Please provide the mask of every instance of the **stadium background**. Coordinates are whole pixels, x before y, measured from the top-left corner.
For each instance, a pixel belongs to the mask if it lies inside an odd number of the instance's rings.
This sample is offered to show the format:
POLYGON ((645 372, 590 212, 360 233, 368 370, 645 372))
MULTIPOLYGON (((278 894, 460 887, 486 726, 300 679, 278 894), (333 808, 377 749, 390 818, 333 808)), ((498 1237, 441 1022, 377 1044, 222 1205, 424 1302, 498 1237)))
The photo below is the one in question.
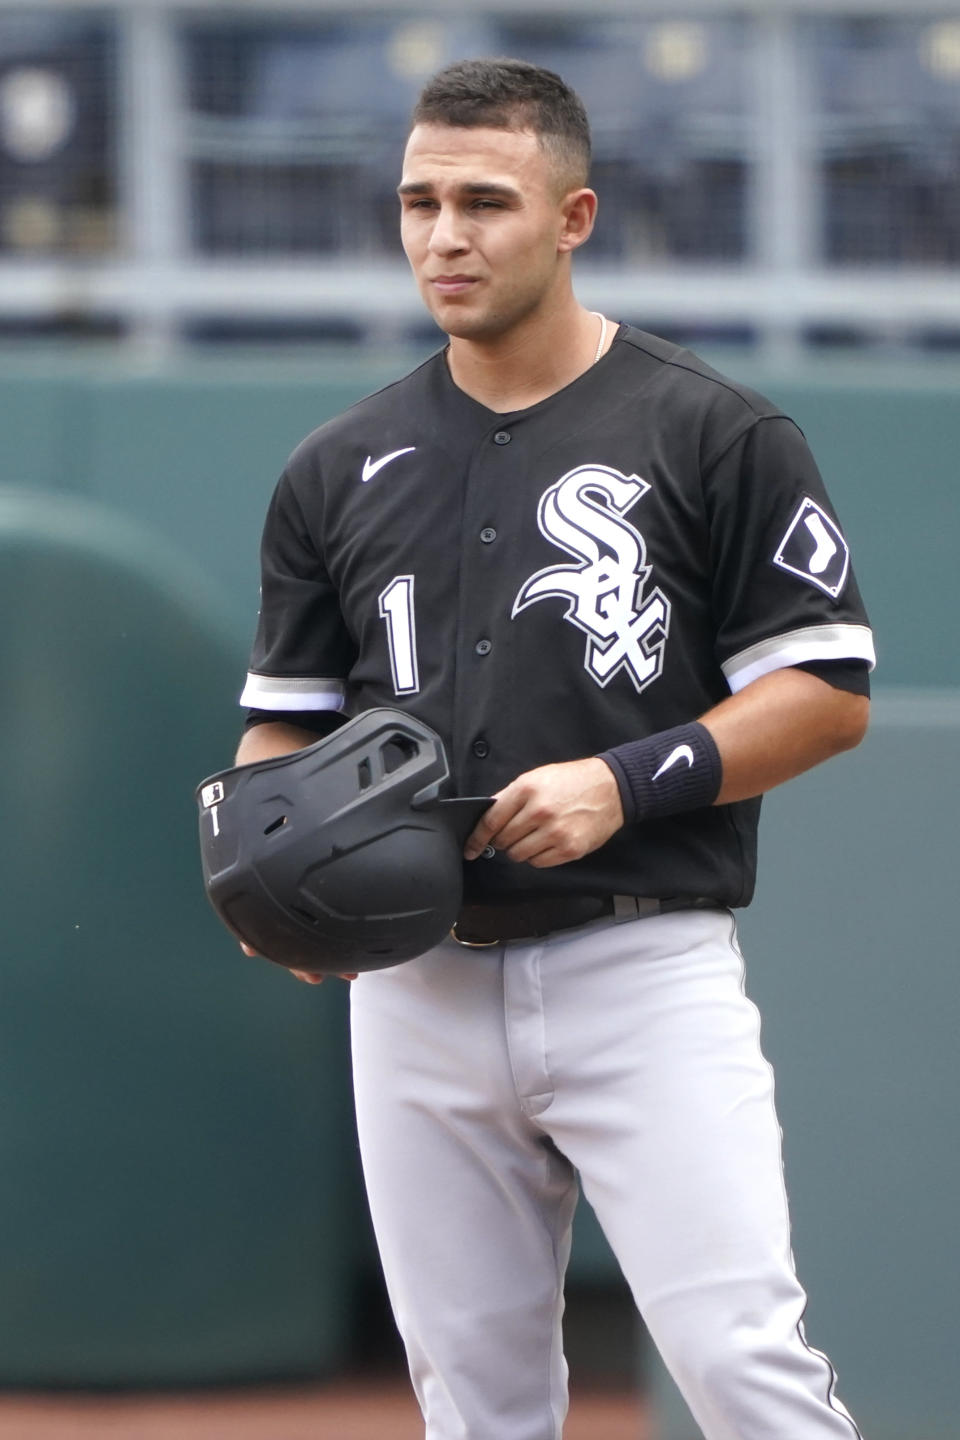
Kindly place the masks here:
MULTIPOLYGON (((513 53, 556 67, 582 92, 594 124, 602 223, 577 273, 585 303, 681 341, 781 402, 806 430, 850 535, 880 654, 873 730, 862 748, 767 799, 759 899, 742 920, 752 992, 764 1011, 766 1048, 776 1066, 800 1269, 813 1294, 807 1332, 841 1363, 841 1391, 873 1440, 955 1440, 960 1433, 953 1353, 956 1266, 958 946, 954 916, 960 713, 957 456, 960 451, 960 6, 845 0, 465 4, 71 3, 0 4, 0 740, 0 872, 7 930, 0 994, 0 1388, 14 1394, 337 1382, 400 1373, 359 1184, 349 1108, 342 986, 312 992, 235 953, 199 892, 191 787, 231 755, 239 717, 234 703, 256 607, 256 550, 263 509, 286 454, 306 431, 436 347, 396 242, 393 191, 409 105, 426 74, 458 55, 513 53)), ((570 1348, 575 1382, 643 1392, 663 1440, 693 1440, 693 1427, 636 1328, 604 1241, 584 1207, 570 1275, 570 1348)))

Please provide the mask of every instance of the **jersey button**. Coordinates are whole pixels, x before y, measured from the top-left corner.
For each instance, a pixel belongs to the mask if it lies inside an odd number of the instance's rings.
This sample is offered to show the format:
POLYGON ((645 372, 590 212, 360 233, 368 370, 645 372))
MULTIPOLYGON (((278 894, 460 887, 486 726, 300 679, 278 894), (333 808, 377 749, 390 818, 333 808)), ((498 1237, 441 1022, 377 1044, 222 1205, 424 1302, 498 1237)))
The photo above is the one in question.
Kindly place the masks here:
POLYGON ((489 654, 493 647, 492 642, 485 638, 478 641, 475 646, 475 653, 481 656, 485 656, 489 654))
POLYGON ((501 446, 509 444, 512 438, 510 432, 501 430, 495 433, 493 437, 494 443, 501 446))
POLYGON ((473 754, 478 758, 486 758, 489 754, 489 743, 485 740, 481 738, 474 741, 472 747, 473 754))
POLYGON ((496 539, 497 531, 492 527, 485 527, 480 532, 480 538, 483 543, 488 544, 492 543, 496 539))

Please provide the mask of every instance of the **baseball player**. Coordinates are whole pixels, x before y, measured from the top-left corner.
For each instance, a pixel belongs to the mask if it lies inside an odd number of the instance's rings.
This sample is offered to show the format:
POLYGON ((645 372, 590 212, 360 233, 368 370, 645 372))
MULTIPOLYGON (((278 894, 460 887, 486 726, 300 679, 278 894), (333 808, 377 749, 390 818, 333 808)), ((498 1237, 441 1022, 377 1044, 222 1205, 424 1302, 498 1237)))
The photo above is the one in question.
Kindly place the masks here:
POLYGON ((834 1391, 834 1369, 803 1335, 804 1293, 794 1271, 771 1074, 759 1048, 757 1013, 745 995, 733 910, 752 898, 760 794, 862 739, 874 651, 844 537, 800 430, 773 405, 678 347, 580 306, 571 284, 571 258, 592 231, 598 198, 588 186, 589 130, 581 102, 556 75, 518 61, 468 61, 446 68, 426 86, 414 114, 399 185, 402 241, 425 304, 450 343, 414 371, 315 431, 292 455, 271 502, 263 542, 262 607, 244 701, 252 713, 237 759, 246 762, 309 744, 353 713, 384 705, 410 710, 443 736, 460 794, 496 797, 465 846, 465 906, 449 939, 417 960, 360 976, 351 987, 356 1102, 363 1164, 378 1246, 429 1440, 558 1440, 567 1406, 561 1327, 563 1279, 579 1182, 593 1205, 648 1326, 707 1440, 850 1440, 859 1432, 834 1391))

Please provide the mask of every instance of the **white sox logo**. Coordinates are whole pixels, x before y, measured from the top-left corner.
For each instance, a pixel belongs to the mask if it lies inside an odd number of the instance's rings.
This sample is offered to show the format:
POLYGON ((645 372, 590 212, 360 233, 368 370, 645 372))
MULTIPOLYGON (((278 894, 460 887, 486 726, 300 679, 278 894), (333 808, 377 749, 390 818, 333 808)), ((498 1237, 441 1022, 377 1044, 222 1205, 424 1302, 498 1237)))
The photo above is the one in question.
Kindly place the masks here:
POLYGON ((670 603, 658 588, 643 594, 652 569, 646 563, 646 546, 640 533, 622 517, 651 487, 637 475, 628 476, 603 465, 582 465, 570 471, 543 493, 538 510, 539 529, 548 539, 579 559, 579 564, 544 567, 524 583, 513 605, 513 617, 535 602, 553 596, 570 600, 564 617, 588 634, 584 668, 604 688, 618 670, 625 669, 639 692, 657 678, 662 670, 664 648, 669 629, 670 603))

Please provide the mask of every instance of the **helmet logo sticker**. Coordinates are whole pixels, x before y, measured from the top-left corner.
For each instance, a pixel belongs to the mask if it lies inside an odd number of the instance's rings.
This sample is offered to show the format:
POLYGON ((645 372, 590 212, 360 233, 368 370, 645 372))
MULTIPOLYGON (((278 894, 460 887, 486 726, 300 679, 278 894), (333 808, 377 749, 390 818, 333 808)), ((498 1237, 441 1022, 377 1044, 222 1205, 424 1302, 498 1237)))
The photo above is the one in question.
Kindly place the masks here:
POLYGON ((219 781, 215 781, 204 786, 201 791, 201 802, 204 808, 209 808, 220 803, 224 800, 224 790, 223 783, 219 781))

